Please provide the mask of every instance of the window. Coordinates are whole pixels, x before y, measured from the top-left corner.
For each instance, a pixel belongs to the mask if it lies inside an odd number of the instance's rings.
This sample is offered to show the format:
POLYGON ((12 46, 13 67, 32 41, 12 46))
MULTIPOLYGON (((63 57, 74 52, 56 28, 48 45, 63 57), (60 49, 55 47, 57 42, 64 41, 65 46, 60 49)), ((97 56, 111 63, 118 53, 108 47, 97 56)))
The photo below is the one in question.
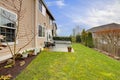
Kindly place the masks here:
POLYGON ((39 0, 39 6, 38 4, 39 8, 40 12, 41 11, 44 16, 46 16, 46 9, 44 5, 43 5, 41 0, 39 0))
POLYGON ((45 17, 46 15, 46 9, 44 5, 42 7, 42 13, 45 17))
POLYGON ((10 12, 9 12, 6 10, 2 8, 0 8, 0 35, 2 35, 6 37, 5 39, 0 41, 1 42, 14 42, 15 37, 16 25, 16 15, 10 12))
POLYGON ((54 30, 52 30, 52 36, 54 36, 54 30))
POLYGON ((14 42, 15 34, 15 29, 3 28, 5 27, 0 27, 0 35, 6 36, 5 40, 1 40, 1 42, 14 42))
POLYGON ((42 13, 42 2, 43 1, 39 0, 39 9, 42 13))
POLYGON ((52 19, 50 17, 49 20, 50 25, 54 24, 53 23, 52 19))
POLYGON ((45 37, 45 28, 39 25, 38 34, 39 37, 45 37))

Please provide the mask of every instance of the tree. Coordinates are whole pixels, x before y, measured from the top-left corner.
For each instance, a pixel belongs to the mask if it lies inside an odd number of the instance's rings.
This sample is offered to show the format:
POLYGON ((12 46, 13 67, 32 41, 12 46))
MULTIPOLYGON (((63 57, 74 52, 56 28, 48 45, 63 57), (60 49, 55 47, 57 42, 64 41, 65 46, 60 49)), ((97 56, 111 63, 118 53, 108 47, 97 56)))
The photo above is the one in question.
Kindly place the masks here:
POLYGON ((86 32, 84 28, 81 34, 81 39, 82 45, 83 43, 86 47, 87 46, 91 48, 94 47, 93 44, 93 40, 92 33, 90 32, 86 32))
POLYGON ((81 40, 82 44, 86 45, 87 43, 86 42, 86 38, 87 34, 85 30, 86 29, 83 29, 81 35, 81 40))
MULTIPOLYGON (((24 17, 25 9, 23 7, 23 1, 25 0, 1 0, 0 3, 1 4, 11 10, 15 12, 17 16, 17 19, 16 20, 12 20, 10 17, 12 16, 7 16, 7 14, 3 13, 5 14, 1 16, 3 16, 9 20, 15 23, 16 23, 17 30, 15 31, 15 35, 13 49, 11 47, 8 43, 9 42, 6 42, 11 54, 12 54, 13 60, 13 65, 15 65, 15 58, 16 58, 15 54, 19 53, 19 51, 20 51, 28 45, 30 44, 30 43, 34 38, 36 34, 32 32, 32 29, 31 32, 33 35, 33 37, 29 40, 28 41, 28 42, 18 49, 16 48, 17 44, 17 40, 21 38, 23 36, 19 36, 20 28, 20 26, 21 22, 20 24, 21 21, 24 17)), ((24 36, 29 37, 27 35, 24 36)))
POLYGON ((80 34, 80 26, 78 24, 77 26, 73 28, 73 36, 81 35, 80 34))
POLYGON ((80 43, 81 41, 81 37, 82 36, 78 35, 76 37, 76 42, 80 43))
POLYGON ((76 32, 74 28, 73 29, 73 36, 76 36, 76 32))
POLYGON ((75 36, 71 36, 71 40, 72 42, 76 42, 76 37, 75 36))
POLYGON ((86 41, 87 39, 87 46, 91 48, 93 47, 93 42, 92 33, 90 32, 88 32, 87 37, 86 41))

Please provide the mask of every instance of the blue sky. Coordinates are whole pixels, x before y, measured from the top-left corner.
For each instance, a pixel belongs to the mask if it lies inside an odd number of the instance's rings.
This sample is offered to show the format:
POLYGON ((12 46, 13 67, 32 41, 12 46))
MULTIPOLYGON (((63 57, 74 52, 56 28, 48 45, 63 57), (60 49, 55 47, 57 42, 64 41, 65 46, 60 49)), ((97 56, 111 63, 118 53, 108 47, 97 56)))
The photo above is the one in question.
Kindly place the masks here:
POLYGON ((72 34, 73 27, 74 28, 76 28, 76 26, 79 26, 81 31, 83 29, 88 29, 93 27, 106 24, 113 23, 113 22, 120 23, 120 0, 45 0, 45 1, 47 5, 54 17, 55 17, 58 28, 57 32, 59 36, 68 36, 72 34))

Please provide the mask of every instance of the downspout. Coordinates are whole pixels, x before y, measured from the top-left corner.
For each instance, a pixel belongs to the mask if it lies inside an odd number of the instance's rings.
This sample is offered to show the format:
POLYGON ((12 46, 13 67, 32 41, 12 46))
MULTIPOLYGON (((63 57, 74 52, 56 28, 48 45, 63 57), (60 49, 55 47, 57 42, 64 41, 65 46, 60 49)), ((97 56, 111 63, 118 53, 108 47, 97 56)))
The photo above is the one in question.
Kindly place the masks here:
POLYGON ((37 3, 38 5, 37 0, 35 0, 35 23, 34 30, 35 34, 34 32, 35 39, 34 44, 35 50, 35 54, 37 54, 37 49, 36 51, 37 47, 37 32, 38 34, 37 29, 37 3))

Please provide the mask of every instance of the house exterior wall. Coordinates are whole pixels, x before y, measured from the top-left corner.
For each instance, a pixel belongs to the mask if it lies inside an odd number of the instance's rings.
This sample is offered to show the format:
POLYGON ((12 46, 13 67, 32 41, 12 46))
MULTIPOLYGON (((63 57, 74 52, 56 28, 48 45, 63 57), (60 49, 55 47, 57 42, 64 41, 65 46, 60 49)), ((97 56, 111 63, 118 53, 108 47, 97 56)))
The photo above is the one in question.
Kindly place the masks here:
MULTIPOLYGON (((48 38, 47 33, 50 31, 52 31, 53 23, 51 26, 50 23, 50 17, 51 17, 48 12, 46 8, 45 7, 46 11, 46 15, 43 15, 41 11, 40 11, 38 6, 39 2, 40 1, 36 0, 36 11, 37 15, 36 13, 37 19, 36 17, 37 23, 36 24, 37 28, 36 26, 36 31, 38 34, 38 25, 40 25, 45 28, 45 36, 43 37, 39 37, 37 34, 36 39, 37 39, 36 42, 37 40, 36 44, 37 48, 41 48, 44 47, 44 42, 48 41, 47 40, 47 36, 48 38)), ((44 6, 44 5, 43 4, 43 6, 44 6)))
MULTIPOLYGON (((45 27, 45 33, 48 29, 52 30, 52 26, 54 25, 50 25, 49 20, 50 14, 47 13, 47 9, 45 6, 46 12, 46 16, 43 15, 42 12, 40 12, 38 4, 38 0, 22 0, 24 1, 23 3, 23 7, 25 10, 24 16, 22 20, 20 22, 19 36, 17 37, 19 37, 17 41, 17 47, 18 49, 23 46, 31 40, 32 37, 33 39, 33 35, 35 37, 29 45, 27 45, 24 49, 20 50, 23 51, 27 49, 36 48, 40 48, 44 47, 44 43, 46 40, 46 34, 45 37, 39 37, 38 34, 38 26, 40 25, 44 27, 45 27)), ((10 53, 9 49, 7 47, 1 50, 0 49, 0 53, 10 53)), ((0 4, 0 7, 7 9, 7 10, 15 13, 15 12, 11 10, 11 9, 4 6, 0 4)), ((11 44, 11 47, 13 47, 13 44, 11 44)))
MULTIPOLYGON (((38 6, 39 8, 39 4, 38 0, 36 0, 36 14, 37 12, 36 17, 37 17, 36 20, 36 31, 38 34, 38 26, 41 25, 43 27, 45 27, 46 19, 45 17, 39 9, 38 6)), ((38 48, 42 48, 44 45, 45 37, 39 37, 37 34, 36 39, 37 39, 36 42, 36 47, 38 48)))
POLYGON ((53 21, 47 12, 47 20, 46 20, 46 24, 48 25, 46 26, 46 40, 47 42, 51 42, 52 41, 52 38, 51 37, 53 37, 52 33, 53 27, 54 25, 53 25, 53 21), (50 36, 52 36, 50 37, 50 36))
MULTIPOLYGON (((23 9, 24 7, 25 11, 23 19, 22 18, 20 22, 19 35, 18 33, 17 47, 18 49, 23 46, 27 43, 28 43, 28 42, 32 37, 33 34, 30 32, 33 31, 34 33, 34 28, 35 24, 34 20, 35 16, 33 15, 35 15, 34 10, 35 6, 34 8, 35 5, 34 2, 35 4, 34 0, 24 0, 23 5, 23 9)), ((22 50, 22 51, 26 49, 33 48, 34 48, 35 45, 33 44, 35 43, 34 38, 31 43, 22 50)), ((0 53, 10 53, 9 49, 7 48, 0 50, 0 53)), ((0 7, 1 7, 11 12, 16 13, 13 11, 9 8, 2 5, 0 5, 0 7)), ((13 44, 11 44, 11 47, 13 47, 13 44)))
MULTIPOLYGON (((35 31, 34 29, 35 27, 35 10, 34 12, 35 6, 35 1, 33 0, 24 0, 23 5, 24 9, 25 7, 25 12, 24 17, 21 22, 20 25, 21 23, 20 27, 20 31, 19 35, 23 35, 23 36, 27 34, 29 36, 22 37, 24 38, 19 38, 21 39, 17 41, 22 43, 19 44, 18 42, 18 45, 22 44, 25 45, 25 43, 28 43, 34 35, 35 31)), ((35 40, 33 39, 31 43, 26 47, 26 49, 30 48, 34 48, 35 46, 34 42, 35 44, 35 40)))

